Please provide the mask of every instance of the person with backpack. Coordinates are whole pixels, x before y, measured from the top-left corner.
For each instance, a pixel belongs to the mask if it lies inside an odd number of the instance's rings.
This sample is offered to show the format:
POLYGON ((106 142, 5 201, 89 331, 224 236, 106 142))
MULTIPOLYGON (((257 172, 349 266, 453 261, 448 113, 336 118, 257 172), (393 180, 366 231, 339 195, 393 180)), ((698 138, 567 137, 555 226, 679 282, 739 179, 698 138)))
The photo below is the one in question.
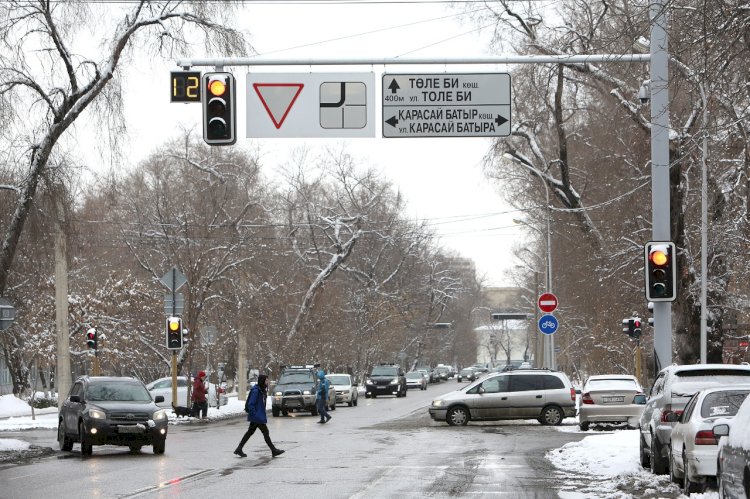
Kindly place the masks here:
POLYGON ((245 406, 245 410, 247 413, 247 419, 250 423, 238 446, 234 451, 234 454, 240 457, 248 457, 243 451, 244 446, 257 429, 261 431, 265 441, 272 453, 272 457, 278 456, 286 452, 275 447, 271 440, 269 431, 267 426, 266 405, 266 401, 269 381, 266 375, 260 373, 257 383, 250 389, 245 406))
POLYGON ((328 400, 330 384, 325 375, 325 371, 321 369, 318 373, 319 382, 318 389, 316 393, 316 402, 317 410, 320 416, 319 424, 325 424, 332 418, 326 409, 326 403, 328 400))

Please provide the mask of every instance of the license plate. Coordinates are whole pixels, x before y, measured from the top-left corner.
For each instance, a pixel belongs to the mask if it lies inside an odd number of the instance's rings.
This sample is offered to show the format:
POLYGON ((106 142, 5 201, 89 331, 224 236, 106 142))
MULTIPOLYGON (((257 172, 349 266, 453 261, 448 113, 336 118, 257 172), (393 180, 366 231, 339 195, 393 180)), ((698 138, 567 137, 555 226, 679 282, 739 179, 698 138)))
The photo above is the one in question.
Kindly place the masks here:
POLYGON ((624 396, 604 396, 603 398, 603 402, 606 403, 623 403, 624 401, 624 396))
POLYGON ((132 426, 128 425, 130 426, 119 426, 118 428, 118 432, 121 433, 141 433, 145 430, 144 429, 138 426, 132 426))

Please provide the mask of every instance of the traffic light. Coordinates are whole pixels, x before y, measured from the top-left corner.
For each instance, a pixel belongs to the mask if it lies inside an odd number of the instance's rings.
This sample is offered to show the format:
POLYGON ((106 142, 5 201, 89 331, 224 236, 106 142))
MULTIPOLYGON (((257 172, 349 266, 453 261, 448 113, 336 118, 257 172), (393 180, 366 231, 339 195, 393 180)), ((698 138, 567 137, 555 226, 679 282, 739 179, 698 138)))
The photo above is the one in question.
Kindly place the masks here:
POLYGON ((637 317, 632 319, 633 327, 632 333, 630 336, 637 339, 641 337, 642 333, 642 323, 640 318, 637 317))
POLYGON ((180 317, 170 317, 166 319, 166 343, 168 349, 180 349, 183 345, 183 340, 182 321, 180 317))
POLYGON ((674 301, 676 297, 677 278, 675 256, 676 258, 675 244, 671 242, 648 242, 645 246, 645 283, 646 299, 650 301, 674 301))
POLYGON ((233 145, 236 141, 236 107, 237 101, 235 79, 231 73, 225 72, 212 72, 203 74, 202 79, 201 99, 203 112, 203 131, 204 141, 210 145, 233 145))
POLYGON ((632 317, 627 319, 623 319, 622 322, 623 328, 622 326, 622 331, 628 334, 628 336, 633 337, 634 332, 635 328, 635 321, 632 317))
POLYGON ((97 350, 98 345, 97 342, 97 332, 96 328, 91 328, 87 330, 86 337, 86 342, 89 349, 97 350))

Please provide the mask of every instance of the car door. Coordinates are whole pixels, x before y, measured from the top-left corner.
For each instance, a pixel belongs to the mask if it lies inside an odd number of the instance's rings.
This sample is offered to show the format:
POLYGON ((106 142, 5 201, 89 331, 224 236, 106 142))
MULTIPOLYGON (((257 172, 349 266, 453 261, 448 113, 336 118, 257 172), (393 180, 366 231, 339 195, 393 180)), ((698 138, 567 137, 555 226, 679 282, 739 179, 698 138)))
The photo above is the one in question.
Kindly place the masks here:
MULTIPOLYGON (((172 382, 171 378, 164 378, 154 383, 150 390, 151 394, 154 399, 159 395, 164 396, 164 402, 158 404, 158 406, 163 407, 172 407, 172 389, 171 391, 172 382)), ((179 394, 178 399, 179 401, 179 394)))
POLYGON ((77 433, 77 428, 79 417, 81 413, 83 404, 84 388, 82 382, 76 382, 71 389, 67 401, 66 399, 63 406, 64 424, 66 433, 71 434, 77 433), (74 395, 78 396, 81 402, 74 402, 69 399, 74 395))
POLYGON ((663 390, 666 375, 665 372, 661 372, 655 381, 649 393, 649 396, 640 420, 640 425, 642 437, 649 447, 651 446, 651 438, 654 414, 657 406, 658 408, 664 395, 663 390))
POLYGON ((545 394, 542 380, 540 376, 535 374, 515 374, 510 377, 510 385, 509 402, 511 407, 510 411, 513 418, 538 418, 545 403, 545 394))
POLYGON ((687 436, 687 432, 691 430, 689 423, 696 406, 700 393, 695 393, 686 406, 684 411, 679 420, 675 425, 671 433, 671 441, 670 445, 672 457, 677 466, 677 469, 682 469, 683 458, 682 454, 685 441, 687 436))
POLYGON ((509 413, 508 392, 508 376, 496 376, 487 379, 477 386, 477 396, 473 398, 472 417, 478 419, 495 420, 508 418, 509 413))

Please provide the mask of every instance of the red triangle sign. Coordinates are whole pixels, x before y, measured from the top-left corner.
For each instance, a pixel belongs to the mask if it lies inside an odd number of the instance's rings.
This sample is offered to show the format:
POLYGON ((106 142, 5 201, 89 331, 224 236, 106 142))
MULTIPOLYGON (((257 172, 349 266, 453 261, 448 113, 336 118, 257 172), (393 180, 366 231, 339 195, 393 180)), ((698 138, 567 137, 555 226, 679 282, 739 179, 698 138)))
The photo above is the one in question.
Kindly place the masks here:
POLYGON ((253 86, 260 100, 274 124, 276 129, 280 129, 303 88, 305 84, 297 83, 253 83, 253 86))

